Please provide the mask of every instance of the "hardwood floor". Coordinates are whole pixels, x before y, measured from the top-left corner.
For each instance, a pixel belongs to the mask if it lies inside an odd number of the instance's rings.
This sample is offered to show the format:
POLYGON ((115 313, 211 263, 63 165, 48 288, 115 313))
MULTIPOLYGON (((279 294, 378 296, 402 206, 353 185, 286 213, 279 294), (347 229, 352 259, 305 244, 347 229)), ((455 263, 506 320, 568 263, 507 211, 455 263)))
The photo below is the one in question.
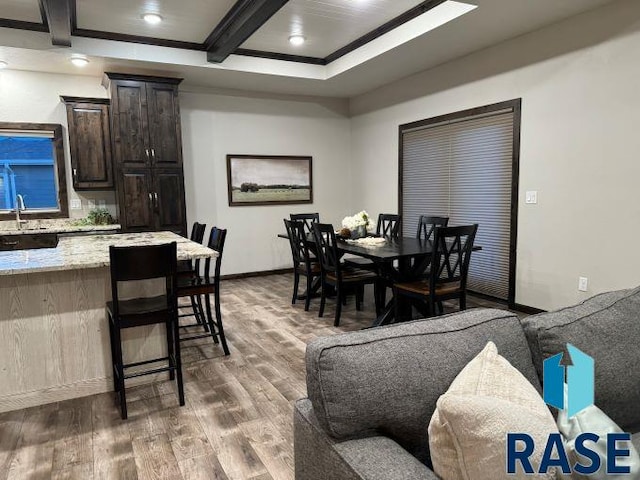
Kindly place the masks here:
MULTIPOLYGON (((293 478, 292 403, 306 394, 304 356, 306 343, 318 336, 360 329, 369 325, 374 316, 370 289, 362 312, 356 312, 353 300, 344 308, 340 327, 333 328, 333 301, 328 302, 324 318, 317 318, 318 300, 313 300, 311 312, 304 312, 303 303, 291 304, 292 275, 273 276, 224 281, 221 290, 223 319, 231 354, 225 358, 220 347, 207 338, 183 344, 186 406, 179 408, 173 381, 127 388, 129 419, 122 422, 112 394, 103 394, 17 411, 0 414, 0 479, 230 479, 276 480, 293 478)), ((501 307, 485 300, 469 298, 469 308, 480 306, 501 307)))

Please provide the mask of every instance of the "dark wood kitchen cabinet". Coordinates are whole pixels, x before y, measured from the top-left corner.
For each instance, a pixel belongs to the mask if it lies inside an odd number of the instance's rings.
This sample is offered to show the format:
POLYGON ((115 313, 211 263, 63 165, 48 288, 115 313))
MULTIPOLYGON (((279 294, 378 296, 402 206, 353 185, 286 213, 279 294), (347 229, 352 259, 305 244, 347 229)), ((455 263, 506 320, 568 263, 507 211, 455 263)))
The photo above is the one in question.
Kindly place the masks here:
POLYGON ((119 217, 124 231, 170 230, 186 236, 186 221, 180 117, 178 97, 178 86, 182 79, 106 73, 103 85, 110 90, 111 98, 111 114, 112 146, 116 172, 116 189, 118 193, 119 217))
POLYGON ((109 99, 101 98, 90 98, 62 96, 62 101, 66 104, 73 185, 75 190, 102 190, 114 188, 114 176, 112 158, 109 113, 109 99))

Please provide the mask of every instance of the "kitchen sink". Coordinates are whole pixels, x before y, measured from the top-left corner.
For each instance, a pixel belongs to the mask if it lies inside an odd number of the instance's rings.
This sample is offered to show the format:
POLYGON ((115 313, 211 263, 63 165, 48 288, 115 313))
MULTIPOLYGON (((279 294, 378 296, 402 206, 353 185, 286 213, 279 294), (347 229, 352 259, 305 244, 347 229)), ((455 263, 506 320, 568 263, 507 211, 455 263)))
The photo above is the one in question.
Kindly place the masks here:
POLYGON ((58 235, 54 233, 23 233, 25 234, 11 235, 0 235, 0 251, 5 251, 48 248, 55 248, 58 243, 58 235))

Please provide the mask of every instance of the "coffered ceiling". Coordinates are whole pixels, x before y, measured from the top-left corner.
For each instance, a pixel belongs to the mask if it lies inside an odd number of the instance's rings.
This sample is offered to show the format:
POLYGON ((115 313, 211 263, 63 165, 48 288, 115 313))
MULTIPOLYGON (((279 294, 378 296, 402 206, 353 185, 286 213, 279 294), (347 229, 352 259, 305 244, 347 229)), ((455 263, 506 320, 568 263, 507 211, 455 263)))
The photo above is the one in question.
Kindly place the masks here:
POLYGON ((298 94, 349 97, 486 47, 604 5, 625 0, 277 0, 0 0, 0 59, 9 62, 9 68, 99 76, 105 70, 171 74, 185 78, 184 87, 216 87, 298 94), (73 54, 85 55, 91 63, 81 71, 67 60, 73 54), (162 16, 162 23, 151 25, 142 20, 143 13, 156 13, 162 16), (305 41, 299 46, 289 42, 290 35, 302 35, 305 41))

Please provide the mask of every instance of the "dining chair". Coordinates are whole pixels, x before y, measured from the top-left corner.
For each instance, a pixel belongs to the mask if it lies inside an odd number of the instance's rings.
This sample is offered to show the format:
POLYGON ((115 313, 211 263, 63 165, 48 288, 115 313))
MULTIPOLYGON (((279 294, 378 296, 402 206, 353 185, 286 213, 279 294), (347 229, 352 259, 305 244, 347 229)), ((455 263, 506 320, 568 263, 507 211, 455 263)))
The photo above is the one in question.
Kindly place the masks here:
POLYGON ((419 218, 418 227, 416 238, 419 238, 427 240, 433 240, 434 231, 436 227, 448 227, 449 217, 421 215, 419 218))
MULTIPOLYGON (((225 355, 230 355, 224 332, 220 303, 220 279, 221 265, 227 233, 227 229, 220 229, 216 227, 212 227, 207 245, 207 247, 218 252, 215 262, 213 275, 211 271, 212 258, 206 258, 204 264, 204 272, 201 276, 197 271, 192 277, 178 277, 178 297, 204 297, 204 303, 206 310, 206 315, 200 306, 200 314, 204 320, 202 324, 206 333, 202 334, 190 334, 186 336, 179 336, 179 341, 185 341, 211 337, 215 343, 221 343, 225 355), (211 301, 211 295, 214 296, 215 321, 212 314, 211 301)), ((180 325, 182 329, 199 326, 200 323, 186 325, 180 325)), ((197 303, 202 306, 201 301, 197 303)))
POLYGON ((312 225, 315 223, 319 223, 320 219, 319 217, 319 213, 304 213, 300 214, 290 214, 290 221, 298 221, 303 223, 305 230, 305 234, 312 235, 312 225))
MULTIPOLYGON (((342 306, 348 291, 354 291, 356 299, 356 309, 360 310, 365 285, 373 284, 376 291, 379 279, 378 275, 374 272, 352 267, 341 262, 341 255, 339 251, 333 225, 329 224, 313 223, 313 232, 321 268, 321 301, 319 313, 319 317, 323 317, 328 292, 331 287, 335 288, 336 296, 336 307, 334 321, 334 326, 338 326, 340 321, 342 306)), ((377 290, 374 294, 376 301, 376 310, 379 310, 377 290)))
POLYGON ((304 223, 301 221, 293 221, 284 219, 284 222, 291 249, 294 272, 294 284, 293 289, 292 304, 295 304, 298 297, 299 284, 301 275, 306 276, 306 284, 305 311, 309 311, 313 281, 321 276, 321 269, 320 265, 314 257, 313 260, 309 250, 304 223))
MULTIPOLYGON (((396 319, 400 319, 401 312, 399 306, 402 296, 416 301, 416 308, 425 316, 432 316, 436 311, 436 305, 446 300, 459 299, 459 310, 466 310, 466 301, 468 270, 478 225, 474 224, 469 226, 443 227, 436 227, 434 231, 434 245, 430 262, 430 273, 428 278, 405 283, 398 283, 394 285, 394 293, 396 300, 396 319)), ((442 314, 442 308, 438 308, 437 314, 442 314)))
POLYGON ((119 247, 111 246, 109 250, 112 300, 106 303, 111 347, 114 389, 119 396, 122 420, 127 418, 125 380, 136 377, 168 371, 172 381, 177 377, 179 405, 185 404, 180 352, 177 304, 177 243, 173 242, 169 244, 149 246, 119 247), (166 337, 168 353, 165 357, 125 364, 123 359, 121 331, 125 329, 162 323, 166 325, 166 337), (165 279, 165 293, 158 296, 120 300, 120 284, 124 282, 165 279), (166 366, 143 371, 125 372, 130 367, 139 367, 158 362, 167 362, 166 366))

